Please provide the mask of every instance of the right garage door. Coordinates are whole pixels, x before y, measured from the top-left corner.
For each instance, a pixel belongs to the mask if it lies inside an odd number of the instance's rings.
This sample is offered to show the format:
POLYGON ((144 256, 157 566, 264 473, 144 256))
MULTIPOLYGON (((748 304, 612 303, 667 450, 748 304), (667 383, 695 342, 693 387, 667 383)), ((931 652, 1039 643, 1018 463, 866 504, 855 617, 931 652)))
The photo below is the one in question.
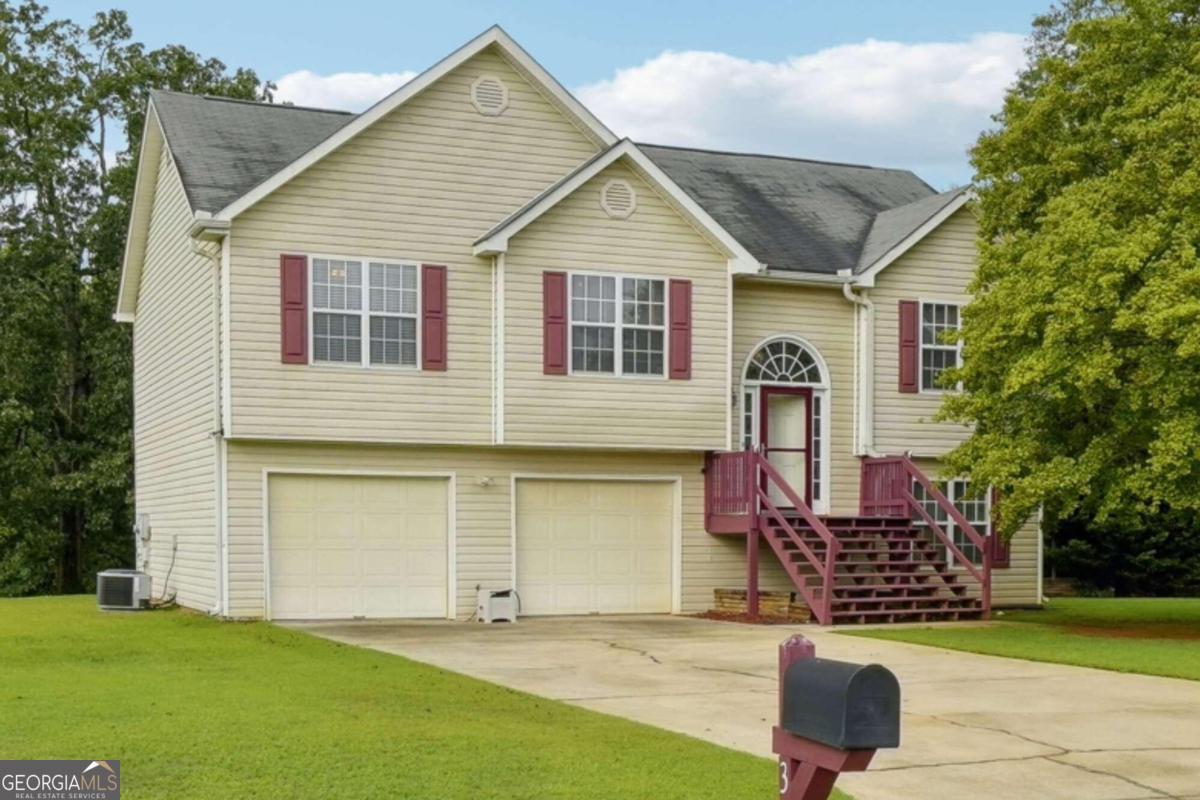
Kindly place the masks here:
POLYGON ((534 615, 608 613, 669 613, 672 609, 672 578, 673 484, 663 482, 520 479, 516 485, 516 573, 522 613, 534 615))

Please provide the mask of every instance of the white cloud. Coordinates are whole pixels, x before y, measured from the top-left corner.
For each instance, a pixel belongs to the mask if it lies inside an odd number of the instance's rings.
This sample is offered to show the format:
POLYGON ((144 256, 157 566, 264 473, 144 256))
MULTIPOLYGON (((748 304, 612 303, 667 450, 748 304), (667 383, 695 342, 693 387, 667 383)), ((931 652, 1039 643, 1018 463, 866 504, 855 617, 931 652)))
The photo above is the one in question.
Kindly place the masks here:
POLYGON ((277 80, 276 102, 288 102, 300 105, 342 110, 361 111, 413 78, 417 73, 411 71, 388 73, 345 72, 328 75, 319 75, 308 70, 300 70, 285 75, 277 80))
POLYGON ((966 181, 970 175, 965 152, 989 122, 1023 62, 1024 37, 1014 34, 987 32, 963 42, 906 44, 873 40, 831 48, 778 62, 752 61, 717 52, 666 52, 637 67, 618 70, 613 78, 582 87, 577 93, 581 101, 617 133, 640 141, 782 154, 913 168, 936 185, 966 181))

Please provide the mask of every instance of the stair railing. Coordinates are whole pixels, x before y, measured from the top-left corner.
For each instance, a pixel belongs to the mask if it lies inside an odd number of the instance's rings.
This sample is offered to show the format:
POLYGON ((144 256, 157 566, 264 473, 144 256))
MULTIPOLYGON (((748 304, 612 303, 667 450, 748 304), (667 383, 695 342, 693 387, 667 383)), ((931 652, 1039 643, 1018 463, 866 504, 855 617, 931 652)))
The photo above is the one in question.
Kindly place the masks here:
POLYGON ((768 518, 788 539, 806 559, 820 578, 822 590, 820 598, 815 598, 805 581, 795 582, 820 625, 832 624, 832 604, 837 560, 842 545, 823 522, 768 460, 760 454, 752 453, 755 463, 764 480, 754 482, 761 517, 768 518), (792 505, 793 511, 800 516, 819 537, 825 545, 824 559, 820 558, 807 544, 783 514, 774 504, 767 489, 767 485, 773 485, 792 505))
MULTIPOLYGON (((762 533, 765 521, 797 549, 820 579, 821 595, 817 596, 805 577, 789 574, 820 624, 831 624, 836 564, 842 545, 775 467, 759 452, 749 450, 707 454, 705 466, 705 522, 707 531, 714 534, 735 533, 762 533), (783 511, 775 505, 768 490, 773 485, 793 508, 787 513, 799 516, 819 537, 825 548, 824 554, 817 554, 798 532, 783 511)), ((776 548, 773 538, 767 540, 785 564, 787 555, 776 548)))
POLYGON ((907 456, 867 457, 863 462, 861 483, 860 510, 864 515, 903 516, 910 518, 914 511, 960 566, 978 582, 981 588, 982 611, 985 619, 990 616, 991 596, 991 549, 986 538, 980 534, 961 512, 907 456), (968 539, 981 555, 983 564, 978 565, 966 556, 913 493, 912 485, 914 481, 922 486, 925 492, 968 539))

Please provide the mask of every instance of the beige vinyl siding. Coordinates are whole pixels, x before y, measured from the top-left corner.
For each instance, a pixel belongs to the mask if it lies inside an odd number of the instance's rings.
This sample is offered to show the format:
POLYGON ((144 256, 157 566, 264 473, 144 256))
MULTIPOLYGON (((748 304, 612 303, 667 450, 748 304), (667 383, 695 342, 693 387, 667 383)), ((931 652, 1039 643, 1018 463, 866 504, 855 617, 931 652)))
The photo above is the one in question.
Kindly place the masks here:
POLYGON ((859 461, 853 453, 854 397, 854 307, 835 289, 805 287, 743 279, 736 282, 733 301, 734 311, 732 377, 737 411, 733 416, 734 447, 739 447, 741 434, 741 387, 745 364, 760 343, 769 338, 788 335, 804 339, 817 350, 828 368, 830 429, 830 512, 836 514, 856 514, 858 510, 859 478, 859 461))
MULTIPOLYGON (((720 449, 726 447, 726 349, 728 280, 727 260, 630 168, 619 162, 608 167, 512 239, 505 263, 505 443, 515 444, 653 447, 668 449, 720 449), (692 376, 689 381, 646 376, 543 375, 542 278, 545 271, 580 271, 692 280, 692 376), (627 219, 612 219, 600 208, 601 187, 614 178, 627 180, 637 194, 637 210, 627 219)), ((664 331, 664 345, 669 354, 669 330, 664 331)))
POLYGON ((878 275, 877 285, 868 292, 875 305, 875 352, 874 411, 875 449, 887 453, 898 453, 910 450, 919 456, 938 456, 947 452, 967 437, 967 429, 957 424, 931 421, 941 404, 942 395, 938 393, 907 394, 899 392, 899 301, 918 300, 964 304, 970 299, 966 289, 973 278, 976 264, 976 224, 970 206, 956 213, 878 275))
POLYGON ((232 436, 361 441, 487 443, 491 441, 492 260, 473 257, 470 246, 478 236, 594 153, 597 147, 500 56, 491 50, 477 55, 234 220, 231 246, 232 436), (448 369, 444 372, 280 364, 279 255, 293 253, 403 260, 448 265, 448 369), (480 116, 468 100, 470 82, 484 73, 500 77, 509 87, 510 107, 500 116, 480 116))
POLYGON ((993 605, 998 607, 1011 606, 1031 606, 1040 604, 1038 592, 1039 548, 1040 532, 1038 520, 1036 516, 1027 520, 1010 541, 1010 567, 993 569, 993 605))
POLYGON ((134 393, 135 502, 137 514, 148 514, 152 537, 140 565, 152 575, 155 597, 174 594, 181 605, 208 610, 216 603, 215 456, 214 314, 214 268, 210 260, 192 252, 187 232, 192 216, 169 152, 164 147, 157 168, 157 180, 133 331, 134 393))
MULTIPOLYGON (((711 607, 713 587, 739 588, 745 585, 745 539, 740 536, 713 537, 703 529, 703 457, 698 453, 632 453, 496 448, 317 444, 281 442, 230 442, 227 454, 231 616, 256 617, 264 613, 263 492, 265 469, 349 473, 359 472, 454 473, 456 489, 455 510, 457 617, 466 619, 473 611, 476 585, 498 589, 512 586, 513 524, 512 492, 514 476, 563 478, 609 476, 627 479, 653 477, 680 480, 682 549, 682 611, 695 612, 711 607)), ((769 553, 763 553, 764 587, 782 589, 789 585, 769 553)))

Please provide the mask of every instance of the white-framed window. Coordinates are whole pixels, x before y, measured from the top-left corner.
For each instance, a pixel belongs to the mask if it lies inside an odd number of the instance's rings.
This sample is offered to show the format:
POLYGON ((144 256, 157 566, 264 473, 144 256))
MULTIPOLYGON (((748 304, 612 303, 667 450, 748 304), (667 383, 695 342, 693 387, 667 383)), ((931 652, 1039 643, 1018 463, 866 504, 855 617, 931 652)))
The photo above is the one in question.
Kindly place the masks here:
POLYGON ((939 382, 944 371, 961 366, 961 342, 945 342, 943 336, 946 332, 961 330, 960 305, 952 303, 921 301, 920 359, 921 392, 943 392, 947 389, 939 382))
POLYGON ((632 276, 583 273, 571 273, 569 277, 569 300, 571 368, 573 374, 664 377, 666 373, 666 280, 632 276))
POLYGON ((310 362, 316 364, 339 364, 369 367, 416 367, 418 363, 419 270, 416 264, 345 258, 312 257, 310 274, 311 320, 310 362))
MULTIPOLYGON (((969 481, 960 479, 937 483, 937 487, 972 526, 978 534, 986 539, 991 534, 991 513, 990 492, 986 491, 977 496, 970 496, 969 481)), ((927 512, 949 536, 959 550, 974 564, 982 563, 982 554, 979 549, 931 496, 927 494, 923 486, 914 480, 913 495, 927 512)), ((919 527, 928 527, 923 519, 915 519, 913 524, 919 527)), ((947 551, 947 559, 952 565, 955 559, 947 551)))

